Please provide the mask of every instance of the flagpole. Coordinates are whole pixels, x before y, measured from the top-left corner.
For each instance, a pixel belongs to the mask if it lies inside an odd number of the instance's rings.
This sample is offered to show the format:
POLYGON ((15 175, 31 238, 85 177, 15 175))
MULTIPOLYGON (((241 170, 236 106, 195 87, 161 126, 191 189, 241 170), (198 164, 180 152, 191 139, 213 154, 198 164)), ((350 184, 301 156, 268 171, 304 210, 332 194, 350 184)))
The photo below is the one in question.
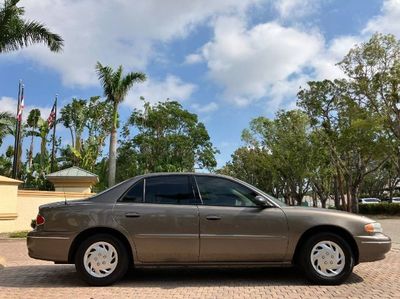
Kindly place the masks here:
POLYGON ((15 135, 14 150, 13 163, 12 174, 12 178, 16 179, 17 178, 18 166, 18 164, 19 141, 20 126, 19 115, 21 101, 22 85, 22 80, 19 80, 18 91, 18 97, 17 102, 18 100, 17 109, 16 122, 15 135))
POLYGON ((55 139, 56 129, 57 111, 57 99, 58 95, 56 93, 54 107, 55 111, 55 115, 53 123, 53 133, 52 146, 51 163, 51 173, 55 172, 54 171, 54 167, 55 153, 55 139))

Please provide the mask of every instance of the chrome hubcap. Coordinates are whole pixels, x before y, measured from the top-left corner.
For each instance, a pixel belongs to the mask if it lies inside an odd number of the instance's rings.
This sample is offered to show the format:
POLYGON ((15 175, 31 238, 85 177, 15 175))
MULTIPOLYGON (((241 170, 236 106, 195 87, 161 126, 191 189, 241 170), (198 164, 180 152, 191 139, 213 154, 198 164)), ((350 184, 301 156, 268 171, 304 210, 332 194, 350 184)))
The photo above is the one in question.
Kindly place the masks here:
POLYGON ((98 278, 102 278, 107 276, 111 274, 115 269, 118 263, 118 255, 116 250, 114 246, 107 242, 97 242, 91 245, 86 251, 84 255, 84 265, 87 272, 91 275, 98 278))
POLYGON ((314 246, 311 252, 311 262, 314 269, 321 275, 327 277, 332 277, 336 276, 342 272, 344 268, 345 264, 345 257, 344 253, 342 249, 339 245, 334 242, 330 241, 321 241, 314 246))

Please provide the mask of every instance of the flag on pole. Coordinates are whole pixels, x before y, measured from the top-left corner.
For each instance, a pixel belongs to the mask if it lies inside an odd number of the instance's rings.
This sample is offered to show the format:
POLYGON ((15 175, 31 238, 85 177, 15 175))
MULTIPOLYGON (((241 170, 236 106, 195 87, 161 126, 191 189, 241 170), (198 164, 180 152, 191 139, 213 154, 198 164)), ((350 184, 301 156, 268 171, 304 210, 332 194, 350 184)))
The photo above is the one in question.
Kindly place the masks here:
POLYGON ((56 102, 54 102, 52 109, 48 118, 47 121, 49 128, 52 128, 56 119, 56 102))
POLYGON ((22 114, 24 109, 24 86, 22 86, 21 97, 20 103, 18 107, 17 118, 18 122, 21 122, 22 118, 22 114))

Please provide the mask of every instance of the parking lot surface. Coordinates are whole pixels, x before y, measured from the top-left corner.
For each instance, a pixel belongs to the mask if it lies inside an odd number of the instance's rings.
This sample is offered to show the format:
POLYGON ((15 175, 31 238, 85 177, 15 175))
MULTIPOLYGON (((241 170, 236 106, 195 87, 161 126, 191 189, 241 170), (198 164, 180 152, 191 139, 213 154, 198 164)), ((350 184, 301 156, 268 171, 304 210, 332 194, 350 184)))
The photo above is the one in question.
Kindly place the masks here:
POLYGON ((400 298, 400 285, 397 280, 400 275, 400 250, 396 248, 389 252, 386 259, 378 262, 361 264, 355 267, 353 274, 345 284, 338 286, 322 286, 310 285, 304 278, 301 272, 291 268, 226 269, 151 269, 131 271, 124 280, 112 286, 106 287, 91 287, 86 285, 78 279, 73 265, 55 265, 50 262, 34 260, 28 257, 24 240, 0 240, 0 252, 5 260, 5 267, 0 270, 0 298, 157 298, 161 299, 166 298, 363 298, 400 298))

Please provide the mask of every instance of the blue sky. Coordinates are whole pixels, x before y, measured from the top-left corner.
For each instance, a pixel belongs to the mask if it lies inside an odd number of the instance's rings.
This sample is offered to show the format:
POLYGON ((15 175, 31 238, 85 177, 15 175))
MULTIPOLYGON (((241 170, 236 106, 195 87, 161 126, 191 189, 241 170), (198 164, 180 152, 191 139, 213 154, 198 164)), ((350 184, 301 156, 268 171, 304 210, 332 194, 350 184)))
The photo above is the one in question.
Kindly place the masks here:
MULTIPOLYGON (((392 33, 400 38, 400 0, 349 0, 345 1, 323 0, 248 0, 190 1, 178 0, 162 1, 50 0, 32 1, 22 0, 20 4, 26 8, 26 17, 40 21, 65 38, 65 50, 58 54, 51 53, 45 46, 36 45, 20 51, 0 56, 0 111, 15 112, 18 79, 23 79, 25 86, 25 117, 33 107, 41 108, 44 118, 48 117, 55 93, 59 93, 60 104, 66 104, 74 97, 86 98, 103 94, 93 69, 96 61, 115 66, 122 64, 127 71, 144 71, 148 76, 148 80, 132 89, 120 110, 122 119, 126 119, 134 108, 140 107, 139 97, 143 96, 152 103, 170 98, 180 101, 186 109, 196 113, 205 124, 214 144, 222 152, 217 158, 219 167, 228 161, 234 150, 241 145, 240 135, 251 119, 260 115, 272 117, 278 109, 295 109, 296 94, 300 86, 305 86, 308 80, 331 79, 344 76, 335 65, 353 45, 365 41, 375 32, 392 33)), ((62 136, 65 144, 70 142, 67 130, 59 127, 58 134, 62 136)), ((0 153, 13 141, 9 137, 2 145, 0 153)))

